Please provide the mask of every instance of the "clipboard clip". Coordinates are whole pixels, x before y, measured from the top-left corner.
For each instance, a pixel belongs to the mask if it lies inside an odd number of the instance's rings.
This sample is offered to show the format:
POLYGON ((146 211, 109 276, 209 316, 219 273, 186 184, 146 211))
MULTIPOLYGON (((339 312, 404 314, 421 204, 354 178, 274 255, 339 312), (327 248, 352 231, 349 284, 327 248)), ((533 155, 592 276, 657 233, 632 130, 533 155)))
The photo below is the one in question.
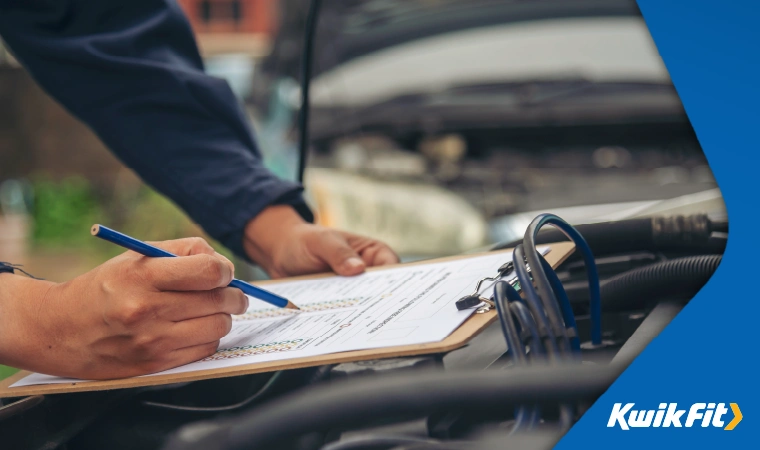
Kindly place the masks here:
MULTIPOLYGON (((476 311, 477 314, 483 314, 495 308, 495 304, 492 299, 480 295, 481 285, 487 281, 496 281, 501 279, 513 272, 514 268, 514 263, 509 261, 498 268, 496 276, 485 277, 477 281, 476 286, 473 293, 465 296, 456 301, 456 306, 458 310, 465 310, 482 304, 476 311)), ((519 292, 521 291, 519 281, 516 277, 507 282, 519 292)), ((530 266, 526 265, 529 275, 530 273, 530 266)))

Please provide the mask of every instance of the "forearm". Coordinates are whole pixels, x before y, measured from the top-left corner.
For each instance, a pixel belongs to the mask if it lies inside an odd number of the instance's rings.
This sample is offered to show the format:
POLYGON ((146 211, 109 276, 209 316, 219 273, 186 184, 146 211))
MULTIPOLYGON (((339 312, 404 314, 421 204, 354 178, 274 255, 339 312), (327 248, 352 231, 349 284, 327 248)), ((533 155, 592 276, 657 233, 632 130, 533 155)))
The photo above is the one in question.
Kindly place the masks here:
POLYGON ((107 146, 149 184, 173 200, 210 234, 237 253, 243 255, 243 230, 249 220, 269 205, 283 203, 294 205, 307 219, 310 215, 300 196, 301 185, 279 179, 264 166, 243 108, 225 81, 206 75, 190 27, 176 3, 157 0, 125 0, 115 1, 77 0, 29 4, 0 0, 0 33, 22 63, 49 93, 94 130, 107 146))
POLYGON ((39 317, 40 309, 45 307, 44 303, 48 292, 56 284, 48 281, 34 279, 9 273, 0 273, 0 364, 24 369, 35 370, 37 365, 33 364, 45 358, 40 342, 49 342, 50 350, 54 349, 53 337, 43 335, 39 317))

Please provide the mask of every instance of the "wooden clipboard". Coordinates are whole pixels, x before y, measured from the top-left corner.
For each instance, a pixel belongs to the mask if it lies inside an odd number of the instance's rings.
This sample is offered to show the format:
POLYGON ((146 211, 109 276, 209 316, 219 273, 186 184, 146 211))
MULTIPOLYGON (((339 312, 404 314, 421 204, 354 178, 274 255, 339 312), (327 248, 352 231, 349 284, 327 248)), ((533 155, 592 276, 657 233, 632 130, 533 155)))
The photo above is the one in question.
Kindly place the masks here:
MULTIPOLYGON (((182 373, 99 381, 86 381, 71 383, 25 386, 10 388, 12 384, 31 373, 23 370, 0 382, 0 398, 119 389, 161 385, 276 371, 348 362, 425 354, 444 353, 461 347, 495 320, 497 316, 495 310, 482 314, 474 314, 450 335, 440 342, 335 353, 317 356, 250 364, 226 368, 210 369, 182 373)), ((552 267, 557 267, 574 251, 575 245, 570 242, 548 244, 551 250, 545 257, 552 267)), ((477 253, 404 264, 408 265, 464 259, 482 255, 485 253, 477 253)), ((333 274, 294 277, 287 280, 298 280, 322 278, 333 274)), ((392 266, 385 266, 368 270, 383 270, 392 266)), ((498 251, 507 254, 511 254, 512 249, 498 251)), ((266 281, 257 284, 265 285, 273 281, 266 281)))

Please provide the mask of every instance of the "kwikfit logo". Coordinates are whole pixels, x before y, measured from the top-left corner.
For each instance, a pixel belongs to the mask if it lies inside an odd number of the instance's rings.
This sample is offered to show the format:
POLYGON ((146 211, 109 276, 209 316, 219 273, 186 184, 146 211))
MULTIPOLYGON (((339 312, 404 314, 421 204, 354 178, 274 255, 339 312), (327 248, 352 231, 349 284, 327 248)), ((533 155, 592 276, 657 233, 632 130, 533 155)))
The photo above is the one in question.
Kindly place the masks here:
POLYGON ((743 417, 737 403, 730 403, 730 410, 733 414, 733 418, 726 426, 724 417, 729 411, 725 403, 695 403, 690 406, 687 413, 687 409, 678 409, 678 403, 660 403, 657 410, 634 410, 635 403, 615 403, 606 426, 612 428, 618 426, 623 430, 627 430, 631 428, 672 427, 679 428, 683 427, 690 428, 694 426, 723 428, 725 430, 733 430, 743 417))

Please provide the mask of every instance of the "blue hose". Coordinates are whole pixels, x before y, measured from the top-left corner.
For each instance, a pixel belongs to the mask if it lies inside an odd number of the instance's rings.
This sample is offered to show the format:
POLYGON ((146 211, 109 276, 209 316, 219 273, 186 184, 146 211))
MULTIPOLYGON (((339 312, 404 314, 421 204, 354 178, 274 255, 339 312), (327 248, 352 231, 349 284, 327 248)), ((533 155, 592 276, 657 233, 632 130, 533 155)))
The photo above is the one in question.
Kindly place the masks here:
MULTIPOLYGON (((561 230, 569 239, 573 241, 582 254, 587 271, 589 283, 590 299, 591 337, 593 345, 601 345, 602 341, 600 284, 594 257, 588 244, 579 232, 565 221, 553 214, 541 214, 533 220, 526 231, 524 238, 527 259, 530 264, 540 292, 545 295, 548 302, 553 308, 559 309, 558 302, 547 275, 541 266, 540 257, 536 247, 535 240, 540 229, 543 225, 550 224, 561 230)), ((520 264, 515 263, 515 268, 520 264)))
MULTIPOLYGON (((515 246, 513 256, 514 268, 520 283, 522 289, 525 294, 526 303, 532 314, 538 326, 538 330, 541 335, 545 337, 547 351, 552 358, 557 358, 560 353, 555 334, 551 324, 544 311, 544 307, 539 296, 534 287, 527 269, 523 263, 524 259, 523 246, 522 244, 515 246)), ((534 274, 537 271, 533 269, 534 274)), ((535 265, 538 267, 540 263, 535 265)))
POLYGON ((526 353, 525 348, 520 339, 514 322, 511 315, 509 305, 507 301, 507 289, 512 287, 504 281, 498 281, 494 286, 494 300, 502 330, 508 349, 509 354, 516 365, 523 365, 527 364, 526 353))
POLYGON ((551 266, 540 253, 541 264, 548 277, 554 291, 554 292, 558 299, 561 307, 563 318, 566 326, 575 330, 575 337, 571 338, 570 341, 571 347, 575 352, 580 353, 580 340, 578 334, 578 330, 571 304, 562 284, 556 273, 551 266))
MULTIPOLYGON (((517 326, 513 320, 512 315, 512 308, 514 305, 507 300, 520 299, 519 295, 511 285, 504 281, 498 281, 494 286, 494 303, 496 307, 503 334, 507 343, 509 353, 515 365, 522 365, 524 366, 528 364, 526 350, 520 338, 517 326)), ((538 410, 534 407, 529 407, 521 406, 515 409, 515 423, 510 434, 514 433, 524 428, 532 428, 538 422, 538 410)))
POLYGON ((542 358, 546 353, 542 344, 538 330, 534 320, 529 310, 518 297, 517 302, 510 298, 510 309, 514 314, 523 330, 527 330, 531 337, 531 354, 536 356, 538 358, 542 358))

